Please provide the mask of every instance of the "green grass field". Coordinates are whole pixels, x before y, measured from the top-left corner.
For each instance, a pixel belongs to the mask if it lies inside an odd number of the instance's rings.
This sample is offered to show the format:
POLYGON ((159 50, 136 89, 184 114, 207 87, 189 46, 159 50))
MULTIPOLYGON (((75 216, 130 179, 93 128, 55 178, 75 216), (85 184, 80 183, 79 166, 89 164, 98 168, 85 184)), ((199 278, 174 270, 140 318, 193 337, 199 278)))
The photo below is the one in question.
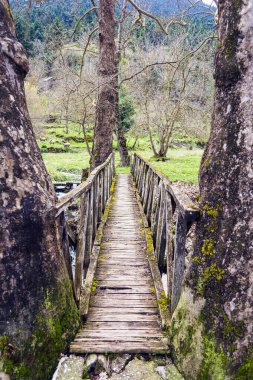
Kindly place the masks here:
POLYGON ((195 149, 191 150, 184 148, 180 148, 176 149, 170 149, 168 153, 166 162, 158 161, 153 156, 152 152, 148 151, 144 151, 138 152, 141 156, 149 162, 160 172, 165 176, 172 182, 178 181, 188 183, 198 184, 198 174, 203 150, 199 149, 195 149))
MULTIPOLYGON (((39 146, 43 153, 42 154, 47 169, 54 181, 76 181, 80 180, 82 169, 89 167, 89 156, 84 142, 75 141, 75 138, 82 137, 78 131, 78 127, 71 125, 69 134, 65 134, 64 128, 60 127, 47 129, 44 135, 47 141, 38 140, 39 146), (63 148, 66 152, 57 153, 47 152, 48 148, 63 148), (62 139, 66 141, 71 145, 66 150, 61 143, 62 139), (53 138, 54 144, 49 143, 53 138)), ((195 147, 191 150, 183 145, 183 141, 180 147, 174 147, 169 150, 167 157, 167 161, 163 162, 154 158, 152 152, 149 147, 149 142, 148 138, 141 138, 136 146, 136 151, 145 159, 149 162, 159 171, 167 177, 172 182, 180 181, 180 182, 198 184, 198 173, 203 150, 195 147)), ((116 173, 130 173, 130 168, 124 168, 120 167, 120 159, 117 150, 117 145, 114 141, 116 173)), ((128 145, 131 149, 134 143, 134 138, 128 136, 128 145)), ((133 154, 132 149, 129 154, 133 154)), ((191 143, 194 145, 194 141, 191 143)))
MULTIPOLYGON (((149 162, 172 182, 180 181, 181 182, 197 184, 198 182, 198 174, 201 157, 203 151, 198 149, 191 151, 184 148, 174 149, 169 151, 168 157, 168 161, 165 162, 157 161, 152 157, 152 151, 144 151, 138 152, 141 156, 149 162)), ((75 181, 80 180, 81 172, 83 168, 87 168, 89 165, 89 154, 83 149, 78 152, 72 153, 73 152, 63 153, 43 153, 43 158, 48 171, 52 177, 53 181, 75 181)), ((120 167, 120 160, 118 152, 115 153, 116 173, 130 173, 130 168, 124 168, 120 167)))

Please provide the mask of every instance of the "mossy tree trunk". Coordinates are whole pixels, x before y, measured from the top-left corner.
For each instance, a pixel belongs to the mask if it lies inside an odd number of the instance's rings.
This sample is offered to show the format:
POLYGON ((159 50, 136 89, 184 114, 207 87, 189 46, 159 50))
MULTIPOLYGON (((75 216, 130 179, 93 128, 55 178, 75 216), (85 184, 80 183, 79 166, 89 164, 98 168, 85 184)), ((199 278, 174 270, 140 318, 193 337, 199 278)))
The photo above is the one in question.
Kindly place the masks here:
POLYGON ((56 200, 54 189, 41 157, 27 110, 24 88, 24 79, 28 71, 28 62, 23 48, 16 38, 14 26, 8 1, 0 0, 0 163, 0 267, 0 336, 0 370, 10 373, 12 379, 49 379, 60 352, 64 351, 69 340, 78 326, 79 318, 70 281, 67 272, 54 215, 54 208, 56 200))
POLYGON ((253 4, 251 0, 242 1, 234 0, 219 0, 218 4, 219 20, 219 45, 215 62, 215 99, 211 135, 202 160, 200 175, 200 191, 201 219, 197 226, 197 237, 194 255, 188 267, 184 290, 177 309, 173 317, 172 330, 172 341, 175 359, 186 377, 190 379, 223 379, 227 376, 237 379, 250 379, 253 375, 253 277, 253 219, 252 208, 253 170, 253 94, 252 90, 253 76, 253 60, 252 56, 253 46, 253 4))
POLYGON ((116 94, 115 90, 116 86, 116 67, 115 56, 116 52, 115 37, 115 29, 116 23, 114 17, 115 0, 99 0, 99 74, 98 72, 99 81, 98 99, 97 101, 95 122, 94 135, 94 142, 93 146, 91 167, 92 169, 102 164, 109 156, 112 152, 113 148, 113 132, 115 125, 115 112, 116 94))

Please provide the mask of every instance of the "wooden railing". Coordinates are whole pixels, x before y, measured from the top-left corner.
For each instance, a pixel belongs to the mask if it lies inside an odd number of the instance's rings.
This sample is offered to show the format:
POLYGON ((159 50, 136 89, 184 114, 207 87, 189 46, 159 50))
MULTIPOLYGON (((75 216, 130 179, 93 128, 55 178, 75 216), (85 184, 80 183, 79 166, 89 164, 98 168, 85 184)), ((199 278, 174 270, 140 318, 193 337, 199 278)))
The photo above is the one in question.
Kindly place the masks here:
POLYGON ((71 191, 60 199, 56 206, 56 217, 59 228, 62 246, 64 253, 69 275, 73 283, 76 299, 79 302, 83 281, 87 272, 96 234, 104 212, 106 204, 110 196, 110 190, 115 172, 114 163, 114 156, 112 153, 105 162, 100 166, 93 170, 87 180, 71 191), (65 211, 72 205, 80 201, 80 219, 77 234, 74 232, 66 221, 65 211), (73 275, 69 245, 70 242, 76 249, 75 270, 73 275))
POLYGON ((166 264, 167 265, 168 291, 168 297, 171 313, 173 313, 178 303, 181 294, 185 263, 185 246, 187 234, 191 226, 199 218, 199 211, 192 203, 189 197, 181 192, 168 181, 163 175, 158 172, 149 164, 145 160, 135 153, 132 166, 132 174, 142 201, 144 212, 147 218, 151 230, 159 268, 162 273, 166 264), (173 226, 176 222, 176 227, 173 226))

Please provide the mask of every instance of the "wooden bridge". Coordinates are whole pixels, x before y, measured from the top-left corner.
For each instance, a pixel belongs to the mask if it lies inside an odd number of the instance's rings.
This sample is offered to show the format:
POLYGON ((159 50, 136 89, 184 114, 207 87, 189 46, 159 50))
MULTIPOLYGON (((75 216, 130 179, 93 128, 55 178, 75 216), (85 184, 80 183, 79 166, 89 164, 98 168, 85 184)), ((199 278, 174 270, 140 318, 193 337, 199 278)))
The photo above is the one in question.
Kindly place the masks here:
POLYGON ((179 300, 184 272, 185 252, 185 243, 188 230, 200 214, 192 205, 190 199, 175 188, 166 179, 135 153, 132 168, 132 175, 120 175, 115 178, 114 155, 110 156, 104 164, 94 170, 86 181, 63 197, 57 205, 57 213, 69 274, 72 280, 75 297, 85 324, 71 345, 70 351, 76 354, 91 353, 168 353, 168 339, 165 333, 170 324, 170 318, 179 300), (80 219, 78 231, 74 232, 66 220, 65 212, 72 204, 80 201, 80 219), (160 271, 167 271, 167 298, 163 288, 160 271), (73 246, 76 251, 74 270, 69 251, 69 245, 73 246))

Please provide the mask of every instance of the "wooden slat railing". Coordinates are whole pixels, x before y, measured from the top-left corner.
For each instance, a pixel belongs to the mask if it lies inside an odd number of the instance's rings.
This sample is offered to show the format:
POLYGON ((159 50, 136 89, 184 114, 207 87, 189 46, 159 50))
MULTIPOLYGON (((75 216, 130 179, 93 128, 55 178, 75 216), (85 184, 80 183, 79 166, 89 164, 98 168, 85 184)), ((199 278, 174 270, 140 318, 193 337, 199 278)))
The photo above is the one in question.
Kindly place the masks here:
POLYGON ((173 186, 165 177, 149 164, 141 157, 135 153, 132 166, 132 174, 141 198, 144 210, 147 217, 152 234, 155 250, 160 271, 164 270, 167 264, 168 290, 168 297, 171 313, 173 313, 178 303, 181 294, 185 265, 185 246, 187 234, 191 226, 199 218, 199 211, 192 203, 189 197, 173 186), (176 227, 174 230, 174 220, 176 220, 176 227))
POLYGON ((83 281, 87 272, 96 234, 104 212, 106 204, 110 196, 110 190, 115 172, 114 161, 114 156, 112 153, 105 162, 100 166, 93 170, 87 180, 71 191, 60 199, 56 206, 56 218, 59 228, 61 239, 61 243, 64 253, 69 275, 72 281, 75 294, 77 301, 79 302, 83 281), (80 220, 76 237, 66 221, 65 212, 72 204, 77 202, 80 198, 80 220), (73 277, 72 273, 71 258, 69 248, 69 240, 72 244, 76 244, 76 251, 75 272, 73 277))

